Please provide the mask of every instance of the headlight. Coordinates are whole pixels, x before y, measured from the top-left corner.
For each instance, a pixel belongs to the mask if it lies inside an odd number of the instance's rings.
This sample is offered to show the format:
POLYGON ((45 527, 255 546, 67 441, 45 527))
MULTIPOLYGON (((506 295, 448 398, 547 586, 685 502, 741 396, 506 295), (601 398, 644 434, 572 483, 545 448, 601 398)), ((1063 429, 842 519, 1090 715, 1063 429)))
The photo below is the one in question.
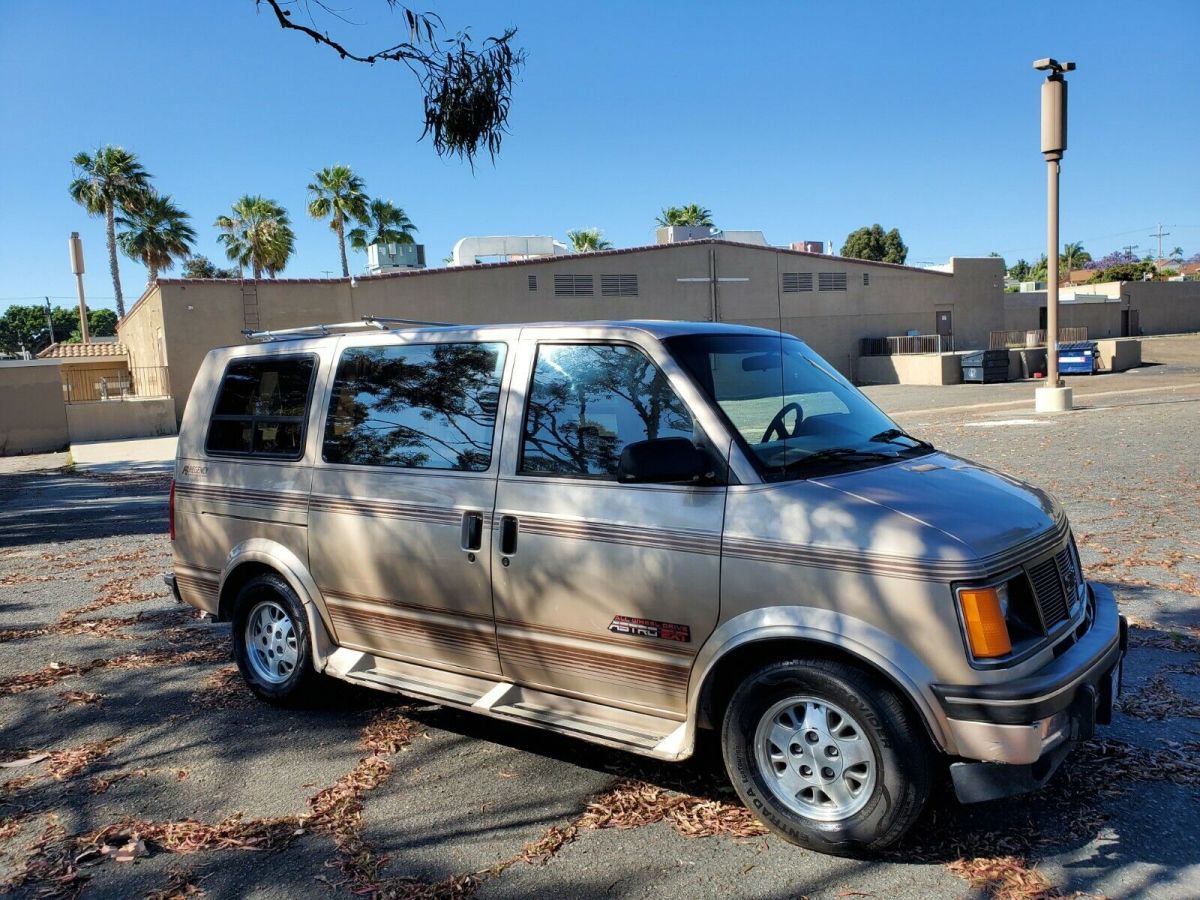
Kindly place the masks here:
POLYGON ((1012 646, 1006 622, 1009 601, 1007 587, 1001 585, 982 588, 960 588, 957 593, 971 651, 975 658, 993 658, 1005 656, 1012 652, 1012 646))

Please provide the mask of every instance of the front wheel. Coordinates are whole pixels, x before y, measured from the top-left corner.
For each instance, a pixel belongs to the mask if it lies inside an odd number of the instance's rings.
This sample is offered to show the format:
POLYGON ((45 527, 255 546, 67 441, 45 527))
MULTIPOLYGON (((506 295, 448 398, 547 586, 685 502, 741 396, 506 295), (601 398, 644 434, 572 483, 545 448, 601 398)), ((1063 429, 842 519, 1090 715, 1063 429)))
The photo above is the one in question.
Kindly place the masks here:
POLYGON ((300 600, 284 579, 274 574, 263 574, 250 579, 238 593, 233 628, 235 658, 240 671, 247 684, 259 698, 275 704, 290 705, 309 699, 318 676, 312 668, 308 623, 300 600))
POLYGON ((821 852, 849 855, 883 849, 898 840, 920 815, 929 794, 932 763, 927 741, 905 706, 889 688, 862 670, 836 662, 788 660, 771 663, 751 673, 734 692, 726 711, 722 732, 722 744, 727 771, 740 798, 770 828, 790 842, 821 852))

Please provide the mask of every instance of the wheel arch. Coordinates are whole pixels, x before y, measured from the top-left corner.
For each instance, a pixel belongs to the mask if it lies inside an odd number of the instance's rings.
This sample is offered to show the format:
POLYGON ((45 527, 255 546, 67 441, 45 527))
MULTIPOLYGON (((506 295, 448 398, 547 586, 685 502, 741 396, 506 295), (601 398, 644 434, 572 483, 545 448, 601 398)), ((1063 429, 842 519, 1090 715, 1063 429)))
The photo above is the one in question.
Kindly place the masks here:
POLYGON ((246 583, 260 574, 274 574, 284 579, 299 598, 307 616, 311 640, 314 666, 319 671, 323 670, 329 655, 337 648, 333 638, 334 632, 327 619, 323 599, 314 581, 299 557, 292 551, 276 542, 261 538, 245 541, 232 550, 222 571, 218 591, 218 621, 230 621, 238 594, 246 583))
POLYGON ((835 660, 862 668, 887 683, 917 716, 934 747, 945 752, 953 752, 953 742, 939 707, 929 687, 936 679, 912 651, 877 628, 857 619, 828 611, 798 607, 753 610, 723 624, 706 643, 697 658, 689 691, 689 721, 699 726, 717 727, 725 706, 740 680, 752 669, 775 659, 794 657, 835 660))

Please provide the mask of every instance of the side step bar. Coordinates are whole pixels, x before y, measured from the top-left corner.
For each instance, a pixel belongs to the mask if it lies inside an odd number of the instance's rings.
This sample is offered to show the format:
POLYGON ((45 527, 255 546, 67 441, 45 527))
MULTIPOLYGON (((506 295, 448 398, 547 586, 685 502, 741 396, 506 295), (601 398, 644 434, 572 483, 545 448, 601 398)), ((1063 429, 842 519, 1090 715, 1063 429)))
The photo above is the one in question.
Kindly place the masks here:
POLYGON ((393 660, 346 648, 339 648, 330 658, 325 673, 351 683, 397 693, 506 720, 530 725, 658 759, 679 760, 691 755, 690 732, 680 720, 631 711, 516 685, 503 680, 495 680, 393 660))

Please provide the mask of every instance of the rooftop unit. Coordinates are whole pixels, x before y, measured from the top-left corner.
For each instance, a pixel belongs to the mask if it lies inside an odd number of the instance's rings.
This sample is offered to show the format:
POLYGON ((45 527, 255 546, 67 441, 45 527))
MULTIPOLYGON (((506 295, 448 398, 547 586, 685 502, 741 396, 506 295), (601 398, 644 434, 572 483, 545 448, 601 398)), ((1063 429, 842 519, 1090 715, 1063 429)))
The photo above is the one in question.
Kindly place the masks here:
POLYGON ((369 274, 377 274, 404 269, 424 269, 426 265, 424 248, 423 244, 409 243, 389 243, 385 244, 372 244, 367 247, 368 269, 369 274))
POLYGON ((764 234, 761 230, 725 230, 709 226, 660 226, 655 229, 655 243, 661 245, 700 240, 712 239, 763 246, 769 246, 764 234))

